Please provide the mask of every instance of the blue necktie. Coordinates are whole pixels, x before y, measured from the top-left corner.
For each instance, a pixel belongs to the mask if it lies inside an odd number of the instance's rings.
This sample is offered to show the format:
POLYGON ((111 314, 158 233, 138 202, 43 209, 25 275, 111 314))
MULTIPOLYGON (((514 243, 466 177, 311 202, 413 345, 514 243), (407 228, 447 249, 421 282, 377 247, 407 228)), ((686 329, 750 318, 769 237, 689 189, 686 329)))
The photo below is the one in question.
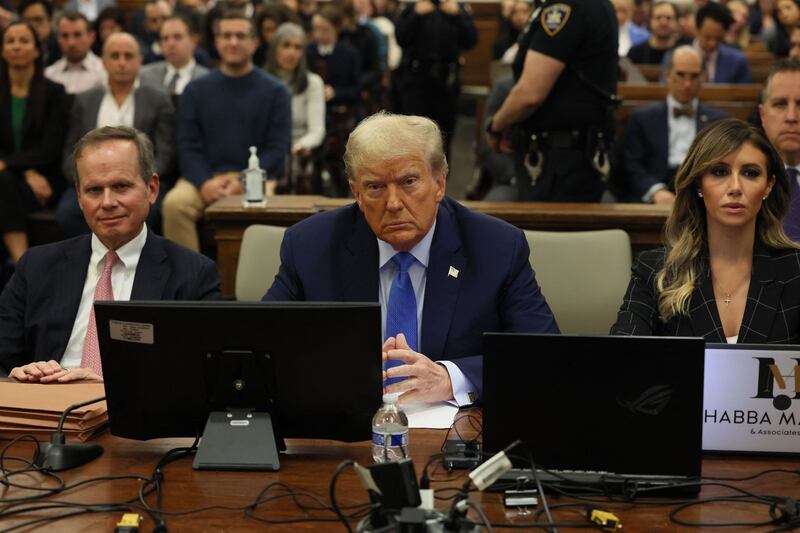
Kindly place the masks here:
MULTIPOLYGON (((418 348, 417 337, 417 306, 414 291, 408 270, 415 261, 414 256, 407 252, 399 252, 390 259, 396 264, 399 270, 393 280, 389 296, 387 307, 386 338, 395 337, 400 333, 404 334, 410 348, 416 352, 418 348)), ((387 361, 386 369, 404 364, 402 361, 387 361)), ((407 379, 403 378, 391 378, 386 380, 385 384, 388 385, 407 379)))
POLYGON ((784 219, 784 229, 788 237, 794 241, 800 242, 800 186, 798 183, 798 169, 789 166, 786 170, 790 180, 791 189, 790 204, 789 209, 784 219))

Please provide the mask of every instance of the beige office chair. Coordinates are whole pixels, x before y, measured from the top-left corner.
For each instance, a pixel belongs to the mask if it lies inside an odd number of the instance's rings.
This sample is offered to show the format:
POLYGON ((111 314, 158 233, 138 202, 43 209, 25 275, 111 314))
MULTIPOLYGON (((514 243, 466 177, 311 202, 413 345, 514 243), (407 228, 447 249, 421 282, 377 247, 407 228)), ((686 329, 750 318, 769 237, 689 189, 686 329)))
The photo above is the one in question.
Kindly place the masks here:
POLYGON ((553 232, 525 230, 531 251, 530 262, 535 271, 538 283, 555 317, 561 332, 565 334, 583 334, 606 335, 614 322, 630 280, 631 256, 630 238, 624 230, 609 230, 578 232, 553 232))
POLYGON ((244 230, 238 262, 235 289, 236 301, 260 301, 271 285, 279 269, 280 263, 280 246, 286 229, 281 227, 262 225, 251 225, 244 230))

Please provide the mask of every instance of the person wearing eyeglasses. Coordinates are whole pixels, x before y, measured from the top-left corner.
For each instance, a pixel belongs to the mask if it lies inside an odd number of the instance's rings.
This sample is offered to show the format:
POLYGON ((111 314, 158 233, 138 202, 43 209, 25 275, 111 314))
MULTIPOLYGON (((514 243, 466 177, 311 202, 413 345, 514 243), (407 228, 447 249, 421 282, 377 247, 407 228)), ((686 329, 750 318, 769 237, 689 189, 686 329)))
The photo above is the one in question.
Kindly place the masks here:
POLYGON ((221 18, 215 41, 221 60, 220 67, 207 75, 190 82, 183 91, 178 112, 177 139, 181 177, 165 197, 162 210, 164 236, 195 251, 200 250, 196 223, 209 205, 223 197, 241 192, 240 171, 248 166, 249 148, 255 145, 261 166, 271 180, 282 177, 292 135, 291 98, 283 82, 253 65, 252 57, 258 44, 253 20, 238 12, 229 12, 221 18))
POLYGON ((674 186, 675 172, 685 158, 689 147, 696 134, 712 122, 726 116, 724 112, 701 104, 698 97, 703 77, 703 66, 700 53, 689 45, 676 48, 671 56, 667 76, 668 94, 664 102, 636 109, 631 112, 626 129, 624 155, 625 170, 627 174, 630 193, 635 200, 670 205, 675 201, 674 186))

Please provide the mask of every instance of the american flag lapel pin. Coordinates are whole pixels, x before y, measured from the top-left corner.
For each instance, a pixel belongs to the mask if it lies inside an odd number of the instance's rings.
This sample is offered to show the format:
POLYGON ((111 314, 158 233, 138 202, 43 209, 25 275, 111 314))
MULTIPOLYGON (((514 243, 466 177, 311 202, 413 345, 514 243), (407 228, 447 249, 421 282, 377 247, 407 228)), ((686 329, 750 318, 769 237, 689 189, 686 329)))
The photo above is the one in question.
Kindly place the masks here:
POLYGON ((459 274, 459 270, 452 266, 449 267, 448 277, 457 278, 459 274))

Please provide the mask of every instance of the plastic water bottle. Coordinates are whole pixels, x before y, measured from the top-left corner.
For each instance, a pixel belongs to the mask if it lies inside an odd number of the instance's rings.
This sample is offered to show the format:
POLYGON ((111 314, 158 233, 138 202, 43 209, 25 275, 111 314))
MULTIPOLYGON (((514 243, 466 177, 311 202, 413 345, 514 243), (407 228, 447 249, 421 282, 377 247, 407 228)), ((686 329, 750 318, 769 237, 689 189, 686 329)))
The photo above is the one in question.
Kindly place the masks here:
POLYGON ((372 421, 372 457, 375 462, 380 463, 399 460, 408 457, 408 419, 406 415, 397 405, 399 394, 383 394, 383 405, 375 414, 372 421))

